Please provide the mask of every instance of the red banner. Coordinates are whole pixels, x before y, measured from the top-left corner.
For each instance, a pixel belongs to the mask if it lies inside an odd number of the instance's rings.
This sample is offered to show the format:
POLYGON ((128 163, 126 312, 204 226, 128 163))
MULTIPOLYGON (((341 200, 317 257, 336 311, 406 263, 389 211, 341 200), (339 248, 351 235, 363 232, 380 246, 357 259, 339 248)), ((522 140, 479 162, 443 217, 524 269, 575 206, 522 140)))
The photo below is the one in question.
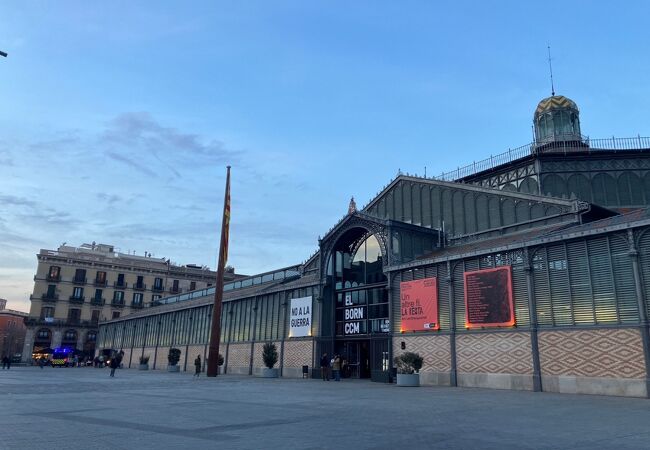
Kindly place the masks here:
POLYGON ((430 278, 400 283, 401 319, 401 332, 410 331, 437 330, 440 329, 438 311, 437 278, 430 278))
POLYGON ((465 298, 465 315, 467 328, 498 327, 515 326, 515 321, 511 269, 510 265, 496 268, 469 272, 464 272, 465 298))

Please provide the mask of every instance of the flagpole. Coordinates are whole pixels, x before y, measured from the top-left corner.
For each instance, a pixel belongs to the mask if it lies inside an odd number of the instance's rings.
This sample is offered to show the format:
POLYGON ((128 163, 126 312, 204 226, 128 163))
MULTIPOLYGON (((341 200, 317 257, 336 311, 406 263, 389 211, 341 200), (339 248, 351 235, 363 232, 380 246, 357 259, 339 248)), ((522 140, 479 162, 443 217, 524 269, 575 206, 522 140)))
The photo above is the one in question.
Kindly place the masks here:
POLYGON ((221 319, 225 265, 227 260, 228 248, 228 241, 230 217, 230 170, 231 166, 227 166, 227 174, 222 223, 220 248, 216 279, 213 311, 212 312, 212 320, 207 369, 207 377, 216 377, 218 374, 218 367, 219 351, 221 328, 221 319))

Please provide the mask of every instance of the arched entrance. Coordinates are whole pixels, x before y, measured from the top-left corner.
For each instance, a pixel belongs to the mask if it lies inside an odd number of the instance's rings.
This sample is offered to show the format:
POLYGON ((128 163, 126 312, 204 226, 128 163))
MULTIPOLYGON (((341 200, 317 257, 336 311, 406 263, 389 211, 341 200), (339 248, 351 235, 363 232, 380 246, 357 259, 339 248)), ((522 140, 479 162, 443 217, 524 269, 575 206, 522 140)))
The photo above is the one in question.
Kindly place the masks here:
POLYGON ((51 345, 52 333, 50 329, 46 328, 40 328, 36 333, 34 339, 34 343, 32 353, 35 354, 47 353, 51 353, 51 345))
POLYGON ((333 353, 341 355, 344 360, 343 376, 354 378, 380 378, 379 374, 388 370, 390 341, 389 302, 387 287, 387 278, 383 271, 385 257, 382 253, 382 247, 377 237, 364 228, 352 228, 343 234, 332 248, 328 263, 328 282, 324 297, 331 306, 333 353))

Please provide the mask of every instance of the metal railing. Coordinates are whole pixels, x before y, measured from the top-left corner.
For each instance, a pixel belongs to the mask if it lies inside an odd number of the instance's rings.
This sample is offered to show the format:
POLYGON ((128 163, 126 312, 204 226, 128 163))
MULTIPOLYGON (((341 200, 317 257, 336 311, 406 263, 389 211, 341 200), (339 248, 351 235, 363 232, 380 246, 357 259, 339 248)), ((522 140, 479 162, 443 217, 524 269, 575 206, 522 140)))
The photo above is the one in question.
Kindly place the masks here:
POLYGON ((618 138, 592 139, 585 137, 578 141, 574 140, 557 140, 550 142, 533 142, 490 157, 458 168, 431 178, 444 181, 456 181, 499 166, 510 163, 531 155, 550 153, 570 153, 579 152, 596 153, 602 151, 633 151, 650 150, 650 137, 637 136, 630 138, 618 138))

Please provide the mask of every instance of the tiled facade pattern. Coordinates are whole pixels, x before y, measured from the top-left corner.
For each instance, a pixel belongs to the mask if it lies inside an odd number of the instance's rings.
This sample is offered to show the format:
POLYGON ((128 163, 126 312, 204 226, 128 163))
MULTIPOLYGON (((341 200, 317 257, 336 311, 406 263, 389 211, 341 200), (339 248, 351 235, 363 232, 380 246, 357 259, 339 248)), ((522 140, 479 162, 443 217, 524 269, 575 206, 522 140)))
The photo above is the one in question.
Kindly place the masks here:
POLYGON ((311 366, 313 357, 313 340, 301 340, 297 341, 289 340, 285 341, 284 347, 283 362, 284 367, 300 367, 304 365, 311 366))
POLYGON ((462 334, 456 336, 457 367, 458 373, 498 373, 527 375, 533 373, 530 333, 508 333, 484 333, 462 334))
POLYGON ((642 378, 646 376, 644 362, 643 347, 639 330, 635 329, 603 329, 599 330, 563 331, 543 331, 538 334, 542 375, 626 378, 642 378))
POLYGON ((393 343, 393 352, 394 356, 398 356, 404 352, 412 352, 420 354, 423 358, 423 363, 422 372, 432 371, 433 372, 449 372, 451 369, 450 339, 448 335, 434 335, 406 336, 402 335, 394 338, 393 343), (405 350, 401 349, 401 342, 405 342, 405 350))
POLYGON ((228 349, 227 368, 242 367, 248 368, 250 363, 250 359, 251 343, 245 343, 239 344, 229 344, 228 349))

